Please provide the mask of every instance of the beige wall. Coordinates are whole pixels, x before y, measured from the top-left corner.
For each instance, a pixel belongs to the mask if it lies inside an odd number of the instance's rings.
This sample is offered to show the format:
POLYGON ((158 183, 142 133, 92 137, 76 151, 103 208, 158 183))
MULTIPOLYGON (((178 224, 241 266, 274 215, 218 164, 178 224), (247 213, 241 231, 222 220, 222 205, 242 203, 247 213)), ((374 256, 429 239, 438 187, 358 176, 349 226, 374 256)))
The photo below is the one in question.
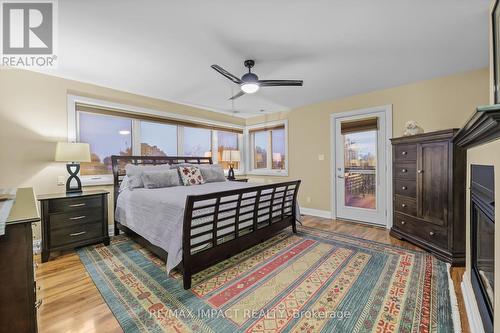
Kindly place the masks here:
MULTIPOLYGON (((415 120, 423 127, 426 132, 462 126, 472 114, 477 106, 488 104, 489 94, 489 69, 481 69, 451 76, 418 82, 393 88, 387 89, 306 106, 284 113, 252 118, 247 120, 248 125, 280 119, 288 119, 289 133, 289 178, 303 180, 299 197, 301 206, 316 209, 330 211, 330 114, 335 113, 389 104, 393 104, 393 136, 401 136, 406 121, 415 120), (324 154, 326 158, 322 161, 318 160, 318 154, 324 154)), ((284 178, 278 177, 252 177, 253 179, 266 182, 284 178)))
MULTIPOLYGON (((500 202, 500 140, 497 140, 491 143, 470 149, 467 153, 467 164, 468 168, 467 175, 467 184, 470 184, 470 168, 471 164, 488 165, 493 165, 495 168, 495 202, 500 202)), ((500 231, 497 227, 495 230, 495 276, 499 276, 500 272, 500 231)), ((467 220, 466 239, 467 243, 466 248, 466 252, 469 256, 471 251, 470 236, 470 207, 469 203, 470 193, 469 186, 467 186, 467 220)), ((500 332, 500 326, 497 324, 500 323, 500 311, 495 311, 495 316, 494 320, 495 324, 495 332, 500 332)), ((466 273, 468 276, 470 282, 471 262, 470 258, 467 255, 466 268, 466 273)), ((495 309, 500 309, 500 293, 495 291, 495 309)), ((495 208, 495 221, 500 221, 500 210, 495 208)))
POLYGON ((0 187, 34 187, 37 194, 64 192, 64 187, 57 186, 57 176, 67 176, 64 164, 53 162, 56 141, 67 140, 67 95, 71 94, 174 113, 244 125, 244 120, 237 118, 174 103, 127 93, 92 85, 27 71, 8 69, 1 69, 0 77, 0 187))

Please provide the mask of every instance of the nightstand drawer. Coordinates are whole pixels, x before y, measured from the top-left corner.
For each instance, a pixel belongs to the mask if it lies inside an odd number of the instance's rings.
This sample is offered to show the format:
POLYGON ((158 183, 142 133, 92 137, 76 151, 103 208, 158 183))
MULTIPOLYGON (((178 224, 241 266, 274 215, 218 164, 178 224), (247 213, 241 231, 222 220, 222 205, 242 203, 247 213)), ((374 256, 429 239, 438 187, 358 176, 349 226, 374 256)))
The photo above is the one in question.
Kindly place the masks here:
POLYGON ((69 198, 63 199, 51 200, 49 204, 49 213, 67 212, 71 212, 76 211, 87 209, 98 208, 102 207, 102 196, 94 196, 92 197, 87 197, 69 198))
POLYGON ((394 203, 394 210, 400 212, 414 216, 418 215, 417 214, 416 199, 402 196, 395 196, 394 203))
POLYGON ((67 213, 53 214, 49 216, 50 229, 52 230, 60 228, 65 228, 71 226, 75 226, 90 223, 101 222, 103 214, 102 209, 86 209, 84 210, 67 213))
POLYGON ((50 243, 51 247, 55 247, 78 242, 92 239, 102 237, 102 223, 91 223, 79 225, 75 225, 62 228, 51 231, 50 238, 50 243))

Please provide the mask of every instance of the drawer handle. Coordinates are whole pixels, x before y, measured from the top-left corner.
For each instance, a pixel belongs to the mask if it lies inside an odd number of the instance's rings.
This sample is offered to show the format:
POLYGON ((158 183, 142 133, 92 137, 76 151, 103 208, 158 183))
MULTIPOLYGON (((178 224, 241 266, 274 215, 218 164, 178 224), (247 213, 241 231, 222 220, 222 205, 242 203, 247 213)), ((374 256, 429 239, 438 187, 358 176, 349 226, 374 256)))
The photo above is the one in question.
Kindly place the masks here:
POLYGON ((82 207, 87 205, 84 203, 80 203, 78 204, 72 204, 68 206, 70 207, 82 207))
POLYGON ((407 152, 406 151, 402 151, 401 155, 402 154, 403 155, 407 155, 407 152))
POLYGON ((420 168, 417 172, 420 174, 422 174, 424 171, 421 169, 420 168))
POLYGON ((401 223, 403 226, 406 222, 405 221, 401 221, 401 223))
POLYGON ((86 231, 82 231, 82 232, 73 233, 68 236, 72 236, 71 237, 82 235, 87 233, 86 231))
POLYGON ((435 233, 431 231, 430 233, 429 231, 429 234, 430 236, 434 236, 435 233))
POLYGON ((409 170, 406 169, 402 169, 402 172, 405 173, 409 170))
POLYGON ((86 218, 86 216, 76 216, 78 217, 74 217, 68 218, 71 220, 78 220, 86 218))
POLYGON ((36 301, 35 306, 36 309, 39 309, 42 304, 42 299, 40 299, 36 301))
POLYGON ((402 209, 403 208, 406 208, 407 206, 407 205, 403 203, 404 204, 401 204, 402 209))
POLYGON ((407 187, 406 186, 402 186, 401 189, 403 190, 407 190, 407 187))

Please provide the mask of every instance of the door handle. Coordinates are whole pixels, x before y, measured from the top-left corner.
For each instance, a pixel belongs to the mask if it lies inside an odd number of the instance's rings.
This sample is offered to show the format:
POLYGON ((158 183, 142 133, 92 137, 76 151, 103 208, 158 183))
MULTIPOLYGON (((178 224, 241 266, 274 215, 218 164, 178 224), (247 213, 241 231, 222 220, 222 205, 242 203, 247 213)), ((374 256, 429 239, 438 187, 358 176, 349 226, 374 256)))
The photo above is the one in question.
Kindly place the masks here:
POLYGON ((341 179, 345 177, 338 175, 337 177, 341 179))

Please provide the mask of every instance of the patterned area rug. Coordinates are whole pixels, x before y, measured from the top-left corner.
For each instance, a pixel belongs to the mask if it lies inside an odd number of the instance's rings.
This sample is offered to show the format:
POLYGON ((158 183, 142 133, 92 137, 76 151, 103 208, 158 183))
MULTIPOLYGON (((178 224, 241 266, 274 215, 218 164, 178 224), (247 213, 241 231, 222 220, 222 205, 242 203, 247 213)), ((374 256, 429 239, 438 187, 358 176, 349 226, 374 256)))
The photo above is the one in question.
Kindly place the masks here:
POLYGON ((449 277, 446 264, 423 252, 409 250, 316 229, 302 227, 297 235, 286 230, 275 237, 194 276, 192 289, 187 291, 182 288, 182 278, 178 272, 167 277, 164 264, 152 254, 124 236, 116 237, 108 247, 98 245, 79 249, 79 255, 90 275, 125 332, 260 332, 264 333, 279 332, 460 332, 459 323, 454 327, 449 288, 449 277))

